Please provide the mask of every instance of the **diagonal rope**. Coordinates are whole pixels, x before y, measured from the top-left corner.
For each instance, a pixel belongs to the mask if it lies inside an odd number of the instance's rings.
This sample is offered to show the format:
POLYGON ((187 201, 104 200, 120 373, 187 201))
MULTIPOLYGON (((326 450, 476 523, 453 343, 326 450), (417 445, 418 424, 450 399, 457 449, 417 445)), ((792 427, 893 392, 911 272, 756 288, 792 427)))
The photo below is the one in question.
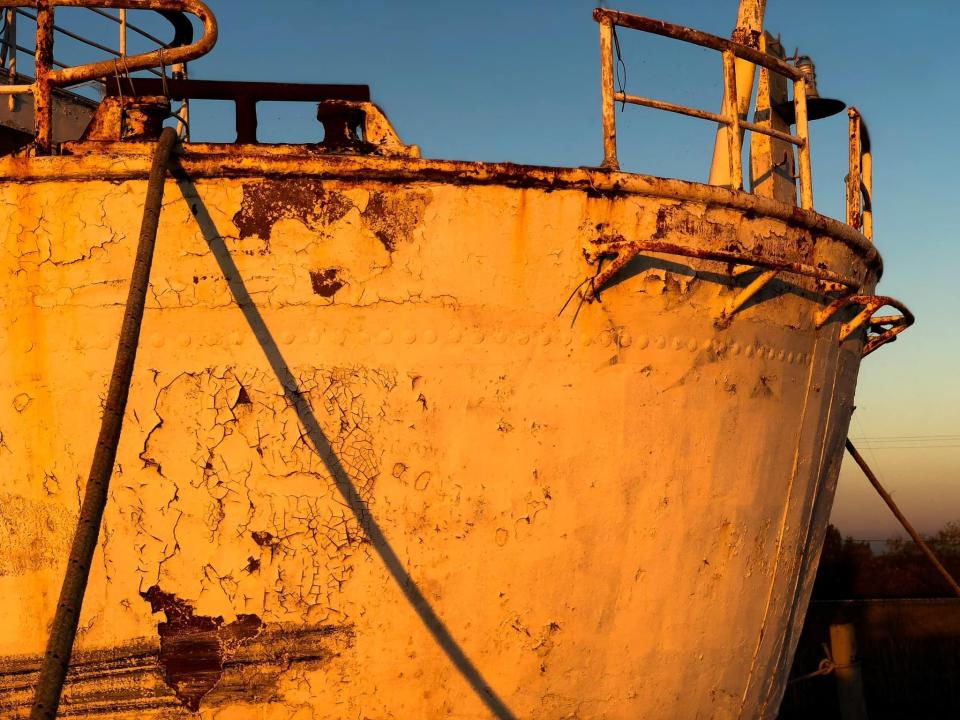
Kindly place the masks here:
POLYGON ((55 720, 71 656, 91 563, 97 544, 122 427, 137 351, 156 239, 168 161, 179 138, 174 128, 165 128, 161 134, 153 156, 138 245, 114 363, 97 442, 60 595, 36 689, 30 720, 55 720))

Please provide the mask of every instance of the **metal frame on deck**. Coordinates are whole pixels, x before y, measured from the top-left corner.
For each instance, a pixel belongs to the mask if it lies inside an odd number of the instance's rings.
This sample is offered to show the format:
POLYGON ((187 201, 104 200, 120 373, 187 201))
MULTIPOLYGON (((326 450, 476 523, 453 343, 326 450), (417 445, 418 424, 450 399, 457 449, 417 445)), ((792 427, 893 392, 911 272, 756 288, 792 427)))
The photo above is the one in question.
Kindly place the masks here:
POLYGON ((592 15, 600 26, 602 106, 603 110, 604 168, 619 170, 617 154, 616 102, 629 103, 712 121, 728 127, 727 146, 732 190, 743 190, 742 149, 742 131, 747 130, 771 136, 792 144, 798 148, 801 207, 813 210, 813 199, 805 76, 798 68, 780 59, 751 47, 690 28, 642 16, 599 8, 592 15), (724 105, 722 114, 616 91, 614 84, 613 36, 616 27, 624 27, 678 40, 721 52, 723 61, 724 105), (797 135, 792 135, 741 118, 737 107, 735 59, 742 59, 793 80, 797 135))
MULTIPOLYGON (((637 105, 711 121, 729 129, 725 133, 731 190, 743 192, 742 133, 747 130, 773 137, 797 147, 799 166, 800 208, 814 211, 807 103, 807 79, 799 68, 761 50, 684 26, 642 16, 597 7, 592 14, 600 29, 601 78, 604 169, 619 171, 617 148, 616 103, 637 105), (629 93, 615 88, 615 27, 637 30, 716 50, 722 54, 724 98, 721 114, 629 93), (738 109, 736 59, 743 60, 788 78, 793 84, 793 101, 796 136, 744 119, 738 109)), ((842 325, 839 337, 842 342, 865 325, 868 335, 863 351, 864 356, 893 340, 914 322, 914 315, 900 302, 888 297, 856 294, 861 286, 853 279, 828 272, 824 268, 769 262, 763 258, 649 241, 598 242, 598 248, 588 254, 588 259, 598 262, 601 256, 612 262, 589 281, 581 296, 588 301, 597 298, 601 288, 632 259, 642 252, 662 252, 684 256, 734 262, 733 275, 740 275, 761 269, 761 273, 725 303, 717 322, 724 323, 782 272, 815 278, 827 292, 839 292, 840 297, 816 313, 813 324, 819 329, 839 310, 851 304, 863 308, 854 318, 842 325), (873 317, 877 310, 888 305, 898 309, 902 315, 873 317)), ((846 223, 872 241, 872 156, 867 128, 857 108, 849 108, 849 170, 846 189, 846 223)))

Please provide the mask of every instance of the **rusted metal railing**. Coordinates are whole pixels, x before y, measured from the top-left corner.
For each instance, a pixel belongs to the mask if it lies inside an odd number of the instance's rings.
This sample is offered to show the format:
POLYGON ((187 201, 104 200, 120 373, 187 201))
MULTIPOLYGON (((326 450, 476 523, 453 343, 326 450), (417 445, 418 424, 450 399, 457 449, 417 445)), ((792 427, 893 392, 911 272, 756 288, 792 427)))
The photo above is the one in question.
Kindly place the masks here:
MULTIPOLYGON (((7 21, 9 26, 11 16, 9 9, 28 7, 35 9, 36 15, 29 15, 36 23, 36 44, 34 49, 35 81, 31 84, 16 84, 16 74, 10 74, 11 84, 0 85, 0 95, 32 94, 34 99, 37 152, 48 155, 52 147, 52 92, 55 87, 66 87, 115 75, 128 75, 134 71, 180 66, 207 53, 216 42, 218 30, 215 16, 201 0, 0 0, 0 8, 8 8, 7 21), (149 10, 165 13, 185 13, 197 17, 203 25, 204 33, 198 41, 172 46, 162 43, 157 50, 126 56, 126 32, 130 30, 159 43, 155 37, 127 22, 125 13, 118 17, 105 13, 104 9, 129 10, 149 10), (88 8, 120 24, 120 52, 110 49, 54 25, 54 9, 61 6, 88 8), (54 35, 57 31, 114 55, 113 59, 70 67, 55 62, 53 56, 54 35)), ((14 43, 13 55, 21 48, 14 43)))
POLYGON ((733 190, 743 190, 742 149, 742 132, 746 130, 767 135, 798 147, 801 208, 813 210, 813 199, 807 107, 806 80, 802 72, 793 65, 754 48, 683 26, 641 16, 598 8, 593 15, 600 28, 602 105, 604 156, 603 167, 618 170, 615 106, 619 102, 643 106, 712 121, 727 127, 727 148, 730 170, 730 184, 733 190), (617 91, 614 85, 614 31, 618 26, 667 37, 718 51, 723 57, 724 104, 722 114, 617 91), (793 81, 796 135, 785 133, 768 126, 747 121, 737 110, 736 59, 744 60, 784 76, 793 81))
POLYGON ((860 112, 854 106, 848 109, 849 123, 849 171, 846 184, 846 222, 872 240, 873 236, 872 192, 872 153, 869 132, 860 112))
POLYGON ((814 318, 815 328, 820 329, 840 310, 850 305, 860 307, 860 311, 851 319, 841 325, 839 337, 841 342, 863 327, 867 327, 867 340, 861 355, 865 357, 887 343, 894 341, 898 335, 914 324, 915 318, 911 311, 901 302, 889 296, 845 294, 816 313, 814 318), (890 306, 900 311, 901 315, 874 316, 876 312, 886 306, 890 306))

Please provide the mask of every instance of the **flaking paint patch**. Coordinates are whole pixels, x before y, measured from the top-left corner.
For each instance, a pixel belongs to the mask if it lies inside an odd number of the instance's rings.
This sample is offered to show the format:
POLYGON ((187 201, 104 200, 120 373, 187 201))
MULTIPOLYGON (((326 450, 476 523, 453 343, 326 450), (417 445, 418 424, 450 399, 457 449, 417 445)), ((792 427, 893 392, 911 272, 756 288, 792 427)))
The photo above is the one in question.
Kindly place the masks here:
POLYGON ((354 206, 350 199, 340 192, 326 190, 322 181, 307 179, 296 179, 285 181, 265 180, 245 186, 240 208, 232 220, 242 237, 257 236, 266 241, 271 239, 274 225, 281 219, 297 219, 307 226, 328 225, 333 224, 347 214, 354 206))
POLYGON ((233 222, 242 237, 258 236, 266 242, 271 239, 276 224, 282 220, 293 219, 314 230, 335 224, 354 209, 359 210, 362 221, 380 241, 388 252, 394 252, 400 244, 408 240, 415 228, 422 224, 425 210, 429 200, 429 194, 418 190, 371 191, 362 207, 356 200, 345 193, 327 189, 321 180, 297 179, 285 181, 265 180, 244 185, 240 210, 234 215, 233 222))
POLYGON ((53 568, 61 565, 65 560, 69 544, 69 534, 74 523, 69 512, 63 505, 53 502, 41 502, 10 493, 0 493, 0 550, 0 577, 19 575, 45 568, 53 568))
MULTIPOLYGON (((360 522, 343 503, 333 478, 300 427, 296 410, 268 372, 214 369, 159 379, 155 424, 148 434, 140 458, 157 476, 150 488, 123 487, 116 496, 134 523, 141 554, 141 584, 173 588, 201 614, 228 616, 254 613, 268 621, 342 621, 341 590, 353 572, 353 556, 366 541, 360 522), (163 507, 163 513, 145 513, 140 509, 145 502, 163 507)), ((308 369, 298 372, 299 402, 308 402, 363 502, 370 502, 381 470, 375 437, 384 418, 384 403, 397 382, 392 374, 367 368, 308 369)))
POLYGON ((395 251, 399 244, 408 240, 413 230, 422 223, 429 196, 425 193, 417 191, 405 191, 397 193, 389 193, 381 191, 373 191, 361 216, 389 253, 395 251))
POLYGON ((201 701, 218 683, 222 675, 225 661, 246 641, 256 636, 263 626, 260 618, 252 614, 240 614, 235 621, 225 624, 222 617, 198 616, 190 604, 171 593, 164 592, 157 586, 153 586, 141 595, 149 602, 154 613, 164 612, 167 620, 158 624, 160 643, 158 661, 163 669, 164 679, 184 706, 195 712, 199 709, 201 701))
POLYGON ((339 277, 339 268, 329 268, 324 270, 310 271, 311 285, 314 293, 323 297, 332 297, 347 283, 339 277))

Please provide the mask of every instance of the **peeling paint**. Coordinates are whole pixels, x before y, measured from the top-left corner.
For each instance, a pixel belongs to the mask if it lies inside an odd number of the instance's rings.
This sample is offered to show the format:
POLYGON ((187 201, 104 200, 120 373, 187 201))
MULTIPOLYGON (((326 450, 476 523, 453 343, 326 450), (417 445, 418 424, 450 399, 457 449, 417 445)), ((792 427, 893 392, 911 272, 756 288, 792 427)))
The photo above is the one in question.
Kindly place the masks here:
POLYGON ((286 181, 266 180, 245 185, 242 204, 233 221, 242 237, 255 235, 266 241, 271 239, 275 224, 282 219, 296 219, 309 226, 331 225, 340 219, 355 206, 348 198, 339 192, 326 190, 322 181, 310 179, 298 179, 286 181))
POLYGON ((141 595, 150 603, 152 611, 165 613, 167 621, 159 623, 160 650, 158 658, 165 680, 186 708, 197 711, 203 698, 216 686, 222 676, 224 664, 241 644, 257 635, 263 626, 260 618, 252 614, 240 614, 234 622, 225 624, 222 617, 197 616, 190 604, 169 593, 165 593, 157 586, 153 586, 141 595))
POLYGON ((331 297, 347 283, 339 278, 339 268, 328 268, 330 269, 315 271, 310 271, 311 284, 314 293, 323 297, 331 297))
MULTIPOLYGON (((0 572, 0 576, 18 576, 44 568, 61 568, 69 548, 68 535, 75 523, 68 508, 55 502, 34 500, 26 497, 0 491, 0 572)), ((47 475, 44 479, 45 485, 56 478, 47 475)))

